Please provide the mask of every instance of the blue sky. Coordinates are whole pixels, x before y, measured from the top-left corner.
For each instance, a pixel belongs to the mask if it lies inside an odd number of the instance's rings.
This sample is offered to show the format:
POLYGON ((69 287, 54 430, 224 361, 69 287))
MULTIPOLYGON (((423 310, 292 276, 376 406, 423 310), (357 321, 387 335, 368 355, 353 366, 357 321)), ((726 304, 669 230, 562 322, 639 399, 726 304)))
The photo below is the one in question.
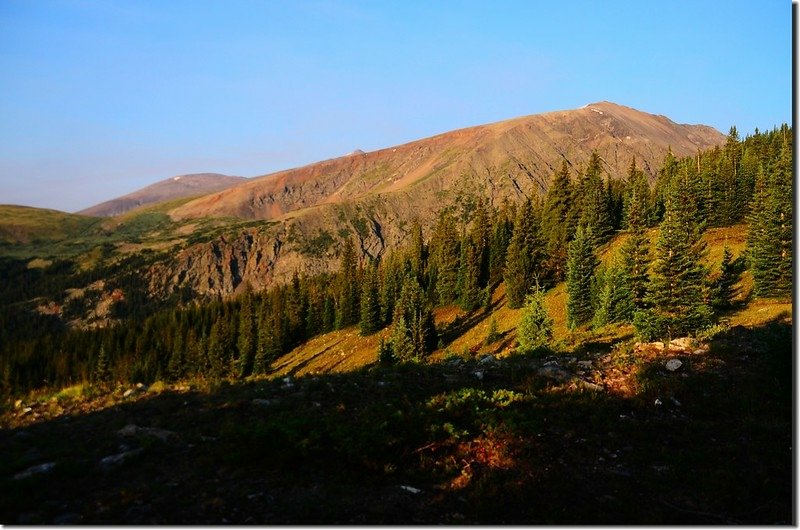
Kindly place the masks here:
POLYGON ((791 4, 786 0, 720 1, 434 1, 178 1, 0 0, 0 202, 74 211, 177 174, 209 171, 251 177, 340 155, 358 148, 368 151, 467 126, 608 100, 672 118, 679 123, 705 123, 725 132, 734 124, 742 134, 791 121, 791 4))

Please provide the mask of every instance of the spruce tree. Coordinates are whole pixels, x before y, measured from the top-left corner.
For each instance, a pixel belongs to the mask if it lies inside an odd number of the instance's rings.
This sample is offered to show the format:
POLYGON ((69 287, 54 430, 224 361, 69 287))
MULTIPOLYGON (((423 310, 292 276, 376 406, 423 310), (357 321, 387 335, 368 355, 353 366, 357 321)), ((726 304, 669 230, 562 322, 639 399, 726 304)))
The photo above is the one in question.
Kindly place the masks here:
POLYGON ((538 279, 545 281, 541 278, 542 266, 544 259, 544 245, 541 238, 539 214, 530 200, 526 200, 518 210, 511 241, 508 248, 504 278, 509 307, 514 308, 521 307, 529 290, 535 285, 538 279))
POLYGON ((509 216, 509 208, 505 204, 495 214, 489 252, 489 285, 496 286, 502 279, 507 256, 507 251, 513 232, 513 220, 509 216))
POLYGON ((378 280, 378 273, 377 268, 374 264, 370 264, 365 268, 360 302, 361 306, 360 315, 360 334, 363 336, 369 335, 381 329, 383 323, 381 316, 380 294, 378 280))
POLYGON ((615 264, 606 269, 602 275, 602 279, 600 283, 593 323, 594 327, 601 327, 607 324, 617 322, 631 322, 635 308, 632 293, 630 289, 630 283, 625 267, 615 264))
POLYGON ((704 289, 707 273, 702 261, 707 249, 701 237, 703 227, 696 222, 696 213, 693 208, 694 204, 683 182, 677 179, 670 186, 665 198, 665 210, 656 245, 656 255, 647 303, 649 308, 635 312, 634 321, 639 336, 646 340, 658 338, 669 339, 696 332, 708 325, 711 320, 711 311, 704 299, 704 289))
POLYGON ((396 305, 391 340, 394 355, 398 360, 405 361, 422 358, 434 350, 437 343, 437 335, 432 312, 427 304, 421 287, 417 281, 412 275, 408 275, 404 281, 402 290, 396 305))
POLYGON ((460 254, 460 244, 455 219, 449 210, 443 210, 440 214, 433 232, 430 245, 432 258, 436 269, 436 291, 438 303, 444 305, 452 303, 456 300, 460 254))
POLYGON ((792 173, 791 151, 785 142, 777 159, 767 170, 761 169, 757 179, 750 214, 746 249, 749 265, 754 281, 754 293, 760 297, 790 296, 792 288, 793 257, 792 250, 792 214, 792 173))
POLYGON ((648 191, 646 180, 642 183, 643 174, 637 176, 637 171, 633 164, 629 188, 626 212, 626 222, 628 229, 628 237, 621 249, 622 268, 624 273, 624 278, 627 283, 627 291, 631 296, 633 306, 637 309, 644 309, 646 305, 647 291, 649 283, 648 271, 650 264, 649 239, 647 235, 647 224, 645 210, 647 203, 648 191))
POLYGON ((234 376, 241 378, 248 376, 252 372, 252 368, 257 346, 257 331, 253 294, 248 290, 241 299, 241 308, 239 312, 239 321, 237 343, 238 357, 234 360, 233 372, 234 376))
POLYGON ((592 227, 586 228, 579 226, 573 240, 569 245, 567 262, 566 283, 568 297, 567 302, 567 319, 568 327, 573 329, 590 321, 593 315, 592 298, 592 283, 595 270, 599 263, 595 253, 595 241, 592 227))
POLYGON ((740 273, 738 269, 738 265, 733 259, 733 255, 731 249, 726 245, 723 251, 723 255, 719 273, 712 283, 711 290, 711 304, 714 309, 720 311, 724 311, 730 309, 733 305, 733 299, 738 293, 736 286, 740 278, 740 273))
POLYGON ((526 296, 525 304, 520 313, 520 322, 517 330, 520 349, 524 353, 530 353, 549 344, 552 339, 553 320, 549 315, 545 303, 544 291, 537 286, 532 293, 526 296))
POLYGON ((573 207, 573 192, 567 162, 563 160, 561 169, 554 177, 545 197, 542 214, 542 231, 546 239, 546 267, 550 271, 555 282, 563 281, 565 274, 566 251, 567 245, 574 234, 575 226, 570 224, 575 221, 571 215, 573 207))
POLYGON ((352 241, 349 237, 344 241, 340 261, 337 282, 337 296, 336 328, 341 329, 358 323, 360 309, 358 297, 357 266, 357 262, 354 245, 352 241))
POLYGON ((612 219, 609 211, 608 194, 602 178, 602 162, 597 152, 593 151, 579 188, 579 196, 582 203, 580 217, 578 223, 585 228, 590 227, 597 242, 604 242, 611 236, 613 229, 612 219))

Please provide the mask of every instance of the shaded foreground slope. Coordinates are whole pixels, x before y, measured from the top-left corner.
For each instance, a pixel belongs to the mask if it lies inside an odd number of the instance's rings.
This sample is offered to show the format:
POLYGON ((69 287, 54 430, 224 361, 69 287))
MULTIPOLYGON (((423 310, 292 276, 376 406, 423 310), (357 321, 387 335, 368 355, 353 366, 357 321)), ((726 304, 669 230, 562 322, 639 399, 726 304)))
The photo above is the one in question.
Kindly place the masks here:
POLYGON ((120 389, 111 407, 82 414, 74 401, 62 396, 40 407, 73 409, 71 413, 26 425, 26 416, 5 416, 0 436, 0 523, 490 523, 791 524, 791 327, 779 320, 752 329, 736 328, 715 338, 708 351, 672 353, 685 363, 678 373, 663 368, 667 355, 603 349, 550 358, 511 357, 496 363, 461 361, 256 382, 213 388, 139 392, 122 399, 120 389), (593 390, 580 383, 579 360, 596 372, 614 371, 626 378, 634 394, 593 390), (576 375, 562 382, 542 374, 548 361, 576 375), (40 464, 53 464, 48 472, 14 479, 15 475, 40 464))

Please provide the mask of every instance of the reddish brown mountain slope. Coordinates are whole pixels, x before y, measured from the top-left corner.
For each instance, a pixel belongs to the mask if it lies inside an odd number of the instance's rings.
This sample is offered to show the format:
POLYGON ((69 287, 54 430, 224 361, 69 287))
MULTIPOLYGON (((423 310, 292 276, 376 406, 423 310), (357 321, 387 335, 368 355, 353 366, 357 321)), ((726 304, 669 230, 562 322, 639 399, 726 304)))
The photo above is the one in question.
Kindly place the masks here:
MULTIPOLYGON (((470 175, 471 184, 484 189, 491 196, 528 194, 545 190, 552 175, 564 159, 577 171, 596 149, 605 162, 607 172, 614 177, 623 177, 632 157, 653 176, 669 147, 680 157, 724 142, 724 136, 709 126, 676 124, 664 116, 653 115, 608 102, 599 102, 574 110, 551 112, 453 131, 402 145, 362 154, 354 154, 256 178, 232 188, 194 200, 173 210, 170 214, 177 219, 211 216, 234 216, 251 219, 275 219, 286 213, 321 204, 359 199, 372 194, 405 191, 425 180, 435 179, 437 189, 449 189, 465 175, 470 175)), ((417 196, 421 207, 433 197, 417 196)))

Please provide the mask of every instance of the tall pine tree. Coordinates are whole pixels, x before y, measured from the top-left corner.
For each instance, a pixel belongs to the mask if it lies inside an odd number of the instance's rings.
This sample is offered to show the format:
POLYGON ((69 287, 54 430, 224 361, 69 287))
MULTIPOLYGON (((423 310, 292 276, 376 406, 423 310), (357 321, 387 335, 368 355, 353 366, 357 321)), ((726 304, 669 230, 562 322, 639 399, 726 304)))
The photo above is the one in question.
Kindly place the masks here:
POLYGON ((590 321, 593 317, 592 294, 592 283, 595 270, 599 263, 595 253, 595 241, 592 227, 586 228, 579 226, 573 240, 569 245, 568 252, 566 283, 568 297, 567 302, 567 319, 568 327, 573 329, 590 321))

